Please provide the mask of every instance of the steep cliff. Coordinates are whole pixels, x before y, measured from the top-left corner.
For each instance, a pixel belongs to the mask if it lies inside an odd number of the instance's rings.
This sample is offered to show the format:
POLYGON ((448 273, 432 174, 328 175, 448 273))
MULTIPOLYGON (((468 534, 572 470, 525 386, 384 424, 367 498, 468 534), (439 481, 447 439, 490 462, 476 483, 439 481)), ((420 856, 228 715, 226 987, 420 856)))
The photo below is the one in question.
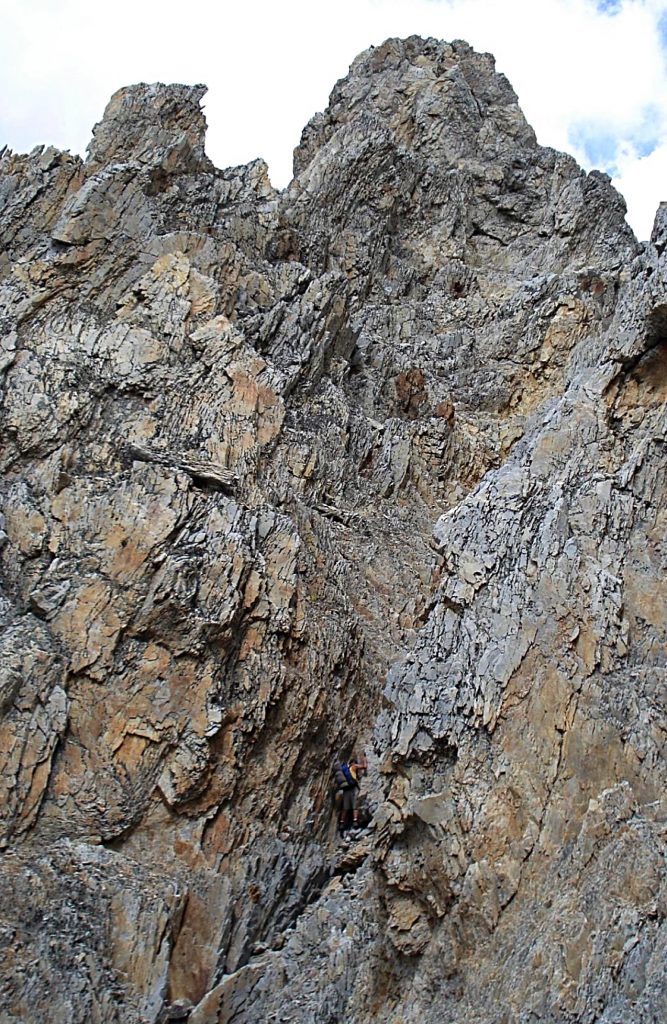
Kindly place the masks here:
POLYGON ((602 173, 584 174, 571 158, 538 146, 507 80, 466 44, 409 38, 362 53, 301 136, 291 186, 276 193, 261 161, 220 172, 204 155, 203 86, 133 86, 114 95, 83 160, 51 149, 0 155, 0 369, 2 385, 0 753, 2 1022, 266 1022, 395 1023, 662 1022, 667 1014, 665 687, 667 486, 664 455, 667 384, 667 205, 659 211, 651 244, 639 245, 624 221, 625 203, 602 173), (330 793, 330 760, 354 749, 367 752, 369 832, 347 848, 337 845, 330 793))

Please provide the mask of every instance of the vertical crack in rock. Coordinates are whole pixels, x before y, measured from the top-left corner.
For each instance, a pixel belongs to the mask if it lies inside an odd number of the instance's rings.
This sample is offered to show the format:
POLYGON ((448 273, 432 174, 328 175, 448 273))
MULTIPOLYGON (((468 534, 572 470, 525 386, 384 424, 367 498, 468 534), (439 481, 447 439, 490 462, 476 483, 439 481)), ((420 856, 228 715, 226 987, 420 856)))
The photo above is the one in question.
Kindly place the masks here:
POLYGON ((0 711, 2 1021, 235 1024, 263 1021, 452 1024, 551 1021, 656 1024, 665 1009, 665 578, 666 205, 660 206, 651 243, 639 245, 624 221, 625 205, 604 174, 582 172, 570 157, 538 146, 508 81, 468 45, 410 38, 367 50, 302 132, 289 187, 274 191, 263 161, 218 171, 204 155, 203 86, 137 85, 114 94, 83 160, 50 148, 0 156, 1 620, 0 711), (337 845, 329 775, 331 760, 354 750, 369 755, 363 787, 371 828, 348 847, 337 845))

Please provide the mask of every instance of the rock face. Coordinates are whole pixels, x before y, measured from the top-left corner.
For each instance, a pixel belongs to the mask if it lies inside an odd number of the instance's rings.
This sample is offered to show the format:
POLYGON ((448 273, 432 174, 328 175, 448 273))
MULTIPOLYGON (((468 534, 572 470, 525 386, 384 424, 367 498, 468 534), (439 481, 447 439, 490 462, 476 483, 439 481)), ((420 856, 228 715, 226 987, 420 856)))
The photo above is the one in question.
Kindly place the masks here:
POLYGON ((664 455, 667 384, 667 206, 659 209, 652 244, 639 245, 624 221, 625 205, 603 174, 584 174, 570 157, 539 147, 508 82, 466 44, 410 38, 363 53, 301 136, 292 185, 277 194, 261 161, 219 172, 205 157, 201 86, 135 86, 114 95, 84 160, 50 149, 0 156, 0 371, 2 378, 0 761, 2 1022, 248 1024, 264 1021, 424 1024, 663 1021, 667 1014, 665 687, 667 486, 664 455), (336 846, 328 766, 354 748, 367 752, 370 832, 346 850, 336 846))

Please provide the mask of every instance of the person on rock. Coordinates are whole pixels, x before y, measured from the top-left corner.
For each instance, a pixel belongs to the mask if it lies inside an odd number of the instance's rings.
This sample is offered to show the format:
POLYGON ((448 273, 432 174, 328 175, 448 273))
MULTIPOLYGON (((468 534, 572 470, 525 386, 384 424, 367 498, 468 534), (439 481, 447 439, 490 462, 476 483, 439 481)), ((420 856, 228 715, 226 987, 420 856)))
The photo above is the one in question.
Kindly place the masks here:
POLYGON ((367 761, 363 754, 359 759, 353 754, 349 761, 335 761, 332 768, 336 790, 335 801, 339 809, 338 832, 342 838, 348 831, 350 838, 356 838, 359 834, 359 811, 358 806, 361 776, 367 771, 367 761))

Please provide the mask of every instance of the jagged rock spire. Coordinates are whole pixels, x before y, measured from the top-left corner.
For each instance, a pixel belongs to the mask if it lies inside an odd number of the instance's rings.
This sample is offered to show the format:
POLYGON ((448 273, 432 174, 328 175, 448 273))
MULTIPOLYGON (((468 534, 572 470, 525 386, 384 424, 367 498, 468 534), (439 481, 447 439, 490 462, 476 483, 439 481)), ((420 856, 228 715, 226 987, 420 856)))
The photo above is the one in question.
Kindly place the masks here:
POLYGON ((0 155, 0 844, 0 923, 2 1011, 8 1021, 221 1024, 279 1020, 403 1024, 582 1020, 655 1024, 665 998, 664 672, 665 346, 665 210, 660 208, 651 245, 639 246, 624 220, 624 202, 604 175, 583 173, 572 158, 538 146, 506 79, 468 45, 413 38, 389 41, 362 54, 306 128, 295 156, 295 179, 281 195, 271 187, 264 162, 216 171, 204 156, 203 86, 139 85, 116 93, 94 133, 87 162, 53 150, 0 155), (347 850, 337 848, 328 779, 332 758, 367 752, 364 794, 371 831, 347 850))

